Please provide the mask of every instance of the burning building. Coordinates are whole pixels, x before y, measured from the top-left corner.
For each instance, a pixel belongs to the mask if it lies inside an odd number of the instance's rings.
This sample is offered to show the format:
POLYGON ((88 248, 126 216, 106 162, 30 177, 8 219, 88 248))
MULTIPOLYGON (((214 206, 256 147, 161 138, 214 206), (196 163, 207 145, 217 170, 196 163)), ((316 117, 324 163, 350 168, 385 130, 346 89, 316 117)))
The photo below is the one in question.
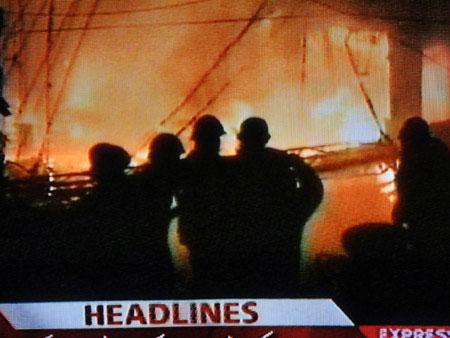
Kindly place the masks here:
POLYGON ((421 114, 432 122, 449 118, 449 82, 448 77, 450 46, 448 35, 448 3, 436 1, 413 5, 405 3, 339 1, 237 1, 207 0, 150 3, 138 0, 121 3, 109 1, 68 1, 37 0, 33 1, 2 1, 8 18, 3 40, 3 58, 6 81, 5 92, 15 116, 6 122, 5 129, 10 139, 8 158, 29 167, 36 161, 48 162, 59 171, 85 170, 87 163, 87 149, 96 142, 109 142, 123 145, 138 161, 143 159, 147 143, 157 131, 178 132, 187 143, 191 121, 204 112, 213 113, 222 119, 227 128, 223 151, 230 154, 235 148, 235 129, 246 116, 257 115, 266 118, 273 131, 272 145, 282 149, 337 144, 359 144, 395 139, 399 126, 406 117, 421 114))

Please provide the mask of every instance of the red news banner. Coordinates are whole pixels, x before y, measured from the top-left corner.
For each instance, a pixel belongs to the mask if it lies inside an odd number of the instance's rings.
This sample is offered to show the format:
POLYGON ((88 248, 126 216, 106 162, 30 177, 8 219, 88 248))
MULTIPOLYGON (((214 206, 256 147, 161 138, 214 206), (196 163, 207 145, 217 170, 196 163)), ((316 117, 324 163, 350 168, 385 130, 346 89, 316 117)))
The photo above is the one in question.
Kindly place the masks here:
POLYGON ((365 337, 388 338, 450 338, 450 326, 445 327, 443 326, 396 326, 390 325, 388 326, 362 326, 358 329, 363 333, 365 337))
POLYGON ((450 338, 450 327, 361 326, 358 329, 333 301, 325 299, 282 299, 278 300, 264 299, 248 300, 230 299, 225 300, 144 301, 70 302, 0 304, 0 338, 61 338, 65 337, 112 338, 126 337, 151 338, 191 337, 252 338, 310 337, 331 337, 424 338, 450 338))
POLYGON ((0 310, 2 317, 0 321, 0 337, 25 338, 31 337, 36 338, 84 337, 101 338, 137 337, 154 338, 187 337, 221 337, 225 338, 252 337, 265 338, 290 337, 363 337, 351 321, 333 301, 325 299, 283 299, 279 300, 263 299, 250 300, 228 299, 222 300, 145 301, 71 302, 0 304, 0 310))

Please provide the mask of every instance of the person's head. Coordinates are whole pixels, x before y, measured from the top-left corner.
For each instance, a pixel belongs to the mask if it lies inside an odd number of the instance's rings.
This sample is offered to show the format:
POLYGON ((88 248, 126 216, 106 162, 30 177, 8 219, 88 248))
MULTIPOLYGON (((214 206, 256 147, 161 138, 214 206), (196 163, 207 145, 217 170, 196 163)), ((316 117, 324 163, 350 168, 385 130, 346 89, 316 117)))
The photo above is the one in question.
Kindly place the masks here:
POLYGON ((150 144, 148 157, 151 163, 156 165, 169 166, 177 162, 185 151, 184 147, 178 137, 172 134, 166 133, 161 133, 154 138, 150 144))
POLYGON ((428 123, 423 119, 419 117, 413 117, 406 120, 403 125, 399 133, 398 138, 401 141, 402 145, 415 144, 425 142, 431 137, 431 134, 428 123))
POLYGON ((257 117, 252 117, 243 121, 240 127, 240 130, 237 137, 240 142, 241 148, 252 149, 261 149, 265 147, 271 137, 269 133, 268 125, 264 119, 257 117))
POLYGON ((195 150, 203 152, 213 154, 218 154, 220 150, 220 137, 225 134, 225 131, 222 124, 215 116, 211 115, 204 115, 197 120, 194 125, 191 136, 191 140, 193 140, 195 144, 195 150))
POLYGON ((113 181, 123 178, 125 169, 127 168, 131 160, 130 156, 126 150, 119 146, 106 143, 98 143, 89 149, 90 172, 94 179, 101 183, 113 181))

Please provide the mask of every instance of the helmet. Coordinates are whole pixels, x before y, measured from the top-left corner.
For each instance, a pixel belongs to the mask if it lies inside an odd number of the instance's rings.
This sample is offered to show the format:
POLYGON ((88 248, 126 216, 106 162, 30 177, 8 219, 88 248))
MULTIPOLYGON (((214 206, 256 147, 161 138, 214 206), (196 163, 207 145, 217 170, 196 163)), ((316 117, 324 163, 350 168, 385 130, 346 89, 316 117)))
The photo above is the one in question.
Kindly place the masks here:
POLYGON ((271 136, 269 133, 267 122, 263 119, 258 117, 252 117, 243 121, 240 127, 240 130, 237 136, 240 141, 246 142, 257 141, 261 141, 265 143, 269 140, 271 136))
POLYGON ((99 179, 111 179, 124 174, 124 171, 128 166, 131 160, 131 157, 125 149, 119 146, 107 143, 98 143, 90 148, 89 153, 89 160, 91 164, 91 173, 99 179))
POLYGON ((157 158, 178 157, 185 152, 185 150, 181 142, 178 137, 172 134, 168 133, 161 133, 154 138, 150 144, 149 151, 149 156, 152 160, 156 160, 157 158))
POLYGON ((226 133, 221 123, 215 116, 211 115, 204 115, 197 120, 194 125, 192 130, 191 139, 195 141, 213 138, 222 136, 226 133))
POLYGON ((403 125, 399 133, 398 138, 403 142, 407 142, 424 140, 430 137, 431 135, 428 123, 420 117, 413 117, 406 120, 403 125))

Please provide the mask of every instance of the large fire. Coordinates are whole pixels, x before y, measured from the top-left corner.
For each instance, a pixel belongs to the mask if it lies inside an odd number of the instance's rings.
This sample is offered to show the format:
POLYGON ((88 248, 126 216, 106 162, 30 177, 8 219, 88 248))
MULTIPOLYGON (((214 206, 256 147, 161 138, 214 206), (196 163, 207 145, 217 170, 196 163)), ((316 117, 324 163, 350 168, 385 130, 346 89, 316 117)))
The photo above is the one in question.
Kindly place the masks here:
MULTIPOLYGON (((147 1, 139 0, 124 2, 102 1, 95 7, 96 1, 54 1, 54 20, 49 24, 46 1, 30 1, 21 18, 19 4, 4 4, 10 12, 9 21, 13 34, 6 44, 6 94, 15 116, 8 121, 7 130, 9 136, 8 159, 30 166, 42 148, 48 128, 48 148, 43 149, 58 171, 79 171, 87 168, 87 149, 97 142, 108 142, 121 145, 134 155, 135 165, 146 160, 146 144, 154 133, 163 131, 176 132, 186 126, 194 115, 203 110, 216 115, 222 120, 228 133, 223 140, 223 154, 232 154, 236 146, 235 135, 241 121, 252 114, 267 119, 272 133, 271 146, 282 148, 348 143, 357 144, 377 141, 389 118, 388 39, 386 32, 361 29, 356 30, 342 21, 332 22, 320 6, 299 7, 297 1, 273 2, 259 12, 255 21, 249 24, 258 7, 258 1, 242 1, 230 2, 206 0, 154 10, 156 5, 170 5, 165 2, 149 6, 147 1), (378 126, 361 89, 361 84, 369 97, 378 121, 378 126), (182 107, 166 120, 168 114, 181 103, 182 107), (95 13, 88 23, 88 14, 93 8, 95 13), (46 81, 50 82, 47 97, 46 81)), ((447 78, 447 94, 424 96, 431 102, 442 100, 449 103, 447 78)), ((436 68, 425 66, 425 79, 432 81, 436 68)), ((188 150, 190 128, 186 128, 180 136, 188 150)))

